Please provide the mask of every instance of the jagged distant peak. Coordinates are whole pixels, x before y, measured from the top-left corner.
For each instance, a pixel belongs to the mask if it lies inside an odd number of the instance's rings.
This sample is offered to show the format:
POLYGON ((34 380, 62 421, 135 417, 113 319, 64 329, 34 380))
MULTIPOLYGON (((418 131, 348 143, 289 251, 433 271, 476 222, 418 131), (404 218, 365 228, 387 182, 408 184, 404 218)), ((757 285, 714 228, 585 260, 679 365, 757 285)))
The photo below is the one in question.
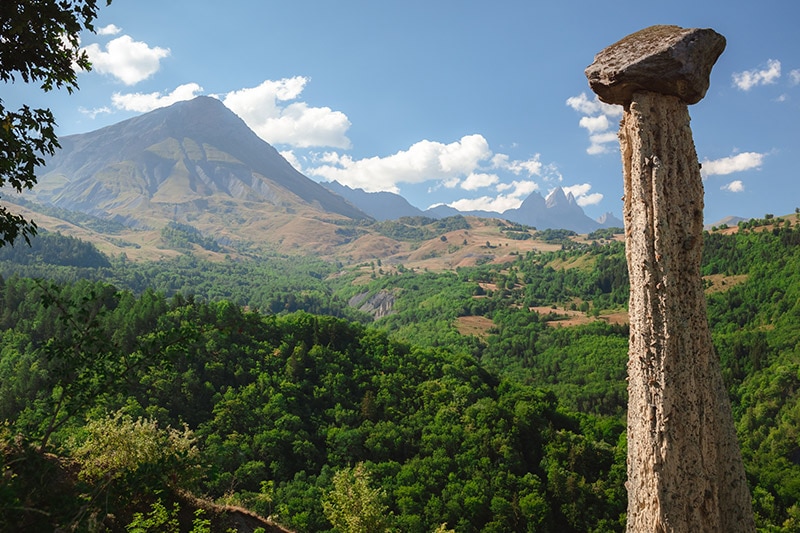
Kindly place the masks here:
POLYGON ((558 186, 554 188, 547 194, 546 199, 562 197, 566 198, 566 195, 563 188, 560 186, 558 186))
POLYGON ((557 187, 549 193, 546 199, 546 204, 547 208, 555 209, 578 210, 583 211, 578 204, 572 192, 566 191, 561 187, 557 187))
POLYGON ((603 227, 624 227, 624 222, 618 218, 611 212, 607 212, 597 218, 597 222, 603 227))
POLYGON ((523 201, 519 209, 527 209, 531 208, 536 209, 545 207, 545 198, 538 191, 534 191, 527 197, 523 201))
POLYGON ((550 192, 545 199, 547 207, 551 207, 559 205, 574 203, 574 196, 572 202, 570 202, 570 198, 571 194, 567 195, 562 187, 558 186, 551 191, 550 192))

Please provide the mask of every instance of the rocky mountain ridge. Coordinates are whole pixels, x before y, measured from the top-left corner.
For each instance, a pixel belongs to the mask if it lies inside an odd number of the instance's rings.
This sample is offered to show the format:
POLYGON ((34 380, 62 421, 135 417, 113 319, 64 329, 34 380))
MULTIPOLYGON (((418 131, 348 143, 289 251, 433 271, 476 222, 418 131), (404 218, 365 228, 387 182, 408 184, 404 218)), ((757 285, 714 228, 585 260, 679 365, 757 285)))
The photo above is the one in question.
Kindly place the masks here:
MULTIPOLYGON (((39 170, 37 186, 23 195, 25 208, 42 205, 42 228, 61 231, 85 238, 87 229, 105 236, 112 254, 121 253, 120 247, 161 247, 159 232, 171 224, 185 225, 231 250, 276 250, 286 253, 312 253, 326 256, 377 257, 397 247, 397 243, 366 229, 373 221, 420 215, 437 219, 460 215, 506 220, 539 228, 567 228, 583 234, 602 226, 585 215, 572 196, 558 187, 546 199, 536 192, 517 209, 499 213, 476 211, 463 213, 444 205, 422 212, 394 193, 369 193, 337 184, 320 184, 299 173, 273 147, 259 138, 242 120, 215 98, 199 97, 193 100, 180 102, 89 133, 61 137, 62 148, 39 170), (106 229, 84 227, 75 232, 74 218, 53 212, 80 213, 108 223, 106 229)), ((604 225, 622 225, 612 217, 604 225)))
POLYGON ((433 218, 442 218, 459 215, 501 219, 542 229, 567 229, 582 233, 587 233, 601 228, 614 227, 622 227, 623 222, 611 213, 606 213, 598 220, 590 219, 577 203, 573 195, 558 186, 545 197, 536 191, 530 194, 519 208, 507 210, 503 212, 483 211, 460 211, 446 205, 440 205, 423 211, 415 207, 400 195, 388 192, 367 192, 359 188, 353 189, 336 181, 321 183, 325 187, 342 196, 348 201, 377 220, 391 220, 406 216, 427 216, 433 218))

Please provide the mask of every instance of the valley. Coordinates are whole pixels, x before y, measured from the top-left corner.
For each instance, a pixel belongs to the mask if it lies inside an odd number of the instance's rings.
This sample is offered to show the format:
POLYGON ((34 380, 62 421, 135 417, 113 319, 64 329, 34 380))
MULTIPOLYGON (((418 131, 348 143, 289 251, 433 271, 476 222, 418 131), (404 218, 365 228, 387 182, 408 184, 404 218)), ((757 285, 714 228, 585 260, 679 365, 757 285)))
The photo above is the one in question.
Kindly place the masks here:
MULTIPOLYGON (((58 422, 47 448, 88 465, 77 431, 85 423, 137 433, 136 416, 163 429, 185 425, 205 461, 197 464, 190 454, 149 459, 114 472, 111 483, 98 485, 89 478, 62 482, 109 497, 122 524, 132 521, 134 510, 154 512, 161 503, 204 510, 221 525, 220 505, 248 509, 295 531, 326 531, 329 527, 322 505, 334 492, 332 472, 344 472, 384 494, 372 502, 403 531, 432 531, 444 521, 455 531, 622 531, 624 523, 624 444, 627 276, 622 242, 546 231, 534 239, 503 239, 505 224, 469 217, 444 223, 470 226, 446 231, 441 222, 381 225, 383 234, 414 233, 432 238, 419 241, 396 240, 399 257, 377 255, 358 264, 282 253, 248 258, 201 249, 202 238, 178 226, 158 238, 170 255, 154 261, 101 254, 92 244, 44 231, 30 247, 0 248, 2 280, 0 415, 12 423, 1 437, 4 457, 22 458, 10 429, 37 443, 48 415, 58 422), (82 376, 101 375, 110 381, 49 382, 46 369, 59 362, 70 346, 96 356, 92 365, 64 358, 82 376), (70 389, 71 414, 54 411, 47 395, 70 389), (156 464, 167 473, 174 463, 197 478, 172 475, 171 481, 146 474, 156 464), (356 308, 380 293, 385 312, 375 316, 356 308), (493 258, 463 266, 455 259, 465 249, 493 258), (130 507, 119 494, 140 493, 145 507, 130 507), (194 503, 179 495, 188 490, 203 497, 194 503), (78 391, 99 387, 88 402, 78 391), (47 342, 43 331, 64 330, 47 342), (135 368, 132 380, 117 372, 135 368), (460 238, 462 249, 444 248, 460 238)), ((794 493, 790 483, 800 471, 792 459, 791 415, 800 405, 796 384, 800 255, 800 225, 791 214, 730 231, 707 232, 704 267, 711 328, 733 404, 759 521, 777 531, 790 530, 794 493)), ((20 468, 34 460, 12 459, 18 482, 5 486, 10 495, 40 491, 20 468)), ((74 509, 67 489, 63 502, 33 502, 55 517, 74 509)), ((31 525, 39 515, 24 515, 31 525)))

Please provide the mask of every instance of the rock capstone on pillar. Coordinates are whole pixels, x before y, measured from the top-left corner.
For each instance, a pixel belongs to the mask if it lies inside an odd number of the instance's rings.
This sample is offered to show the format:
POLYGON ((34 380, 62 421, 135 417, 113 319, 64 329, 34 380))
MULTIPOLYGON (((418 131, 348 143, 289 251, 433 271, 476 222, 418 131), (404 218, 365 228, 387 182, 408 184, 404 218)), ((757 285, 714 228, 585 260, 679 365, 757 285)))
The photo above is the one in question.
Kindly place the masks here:
POLYGON ((626 254, 630 279, 630 329, 628 371, 628 532, 713 533, 755 532, 751 501, 727 395, 707 322, 705 298, 700 270, 703 235, 703 185, 691 131, 688 105, 700 101, 708 91, 710 71, 726 45, 724 37, 709 29, 685 29, 675 26, 654 26, 635 33, 601 51, 586 71, 591 88, 603 102, 625 106, 619 134, 623 168, 626 254))

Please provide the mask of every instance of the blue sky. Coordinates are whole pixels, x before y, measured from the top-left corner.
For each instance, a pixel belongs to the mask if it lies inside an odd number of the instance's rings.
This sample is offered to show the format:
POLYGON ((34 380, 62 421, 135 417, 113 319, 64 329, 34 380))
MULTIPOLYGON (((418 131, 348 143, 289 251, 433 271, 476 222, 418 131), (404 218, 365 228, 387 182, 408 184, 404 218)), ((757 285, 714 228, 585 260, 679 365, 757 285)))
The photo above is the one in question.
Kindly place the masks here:
POLYGON ((80 91, 45 93, 20 83, 3 86, 3 99, 8 107, 24 102, 53 109, 62 135, 87 132, 169 103, 203 94, 218 97, 306 175, 318 181, 337 180, 353 187, 397 192, 422 209, 442 202, 462 209, 513 209, 533 190, 545 195, 557 185, 569 189, 592 218, 609 211, 621 216, 622 177, 616 133, 622 108, 598 104, 582 72, 602 48, 637 30, 655 24, 713 28, 728 38, 727 48, 715 66, 706 99, 690 107, 695 142, 704 173, 707 223, 729 215, 748 217, 792 213, 800 204, 800 184, 797 161, 800 156, 800 4, 784 0, 707 2, 702 0, 585 2, 407 0, 388 1, 233 0, 225 3, 200 0, 117 0, 102 9, 95 34, 85 34, 81 40, 96 68, 79 76, 80 91))

